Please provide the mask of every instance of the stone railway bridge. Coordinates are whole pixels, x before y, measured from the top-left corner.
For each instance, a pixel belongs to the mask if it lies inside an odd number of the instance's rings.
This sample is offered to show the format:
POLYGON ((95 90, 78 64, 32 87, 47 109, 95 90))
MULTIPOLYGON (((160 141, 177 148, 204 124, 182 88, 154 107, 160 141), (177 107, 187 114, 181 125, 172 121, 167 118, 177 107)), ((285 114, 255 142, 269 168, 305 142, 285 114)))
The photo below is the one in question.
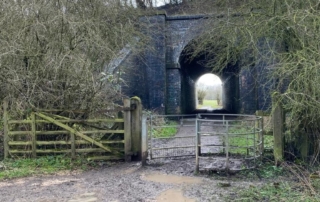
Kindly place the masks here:
POLYGON ((122 92, 128 96, 140 96, 144 107, 148 109, 155 109, 161 113, 168 114, 182 114, 197 113, 196 104, 195 85, 197 80, 203 75, 207 73, 213 73, 219 76, 223 84, 223 107, 222 111, 232 113, 244 113, 251 114, 258 110, 266 110, 271 106, 270 90, 271 84, 268 84, 266 62, 260 62, 251 68, 251 71, 242 68, 238 64, 230 65, 224 69, 222 73, 213 72, 199 63, 198 59, 188 60, 185 53, 192 40, 200 36, 206 27, 208 21, 207 17, 202 15, 190 16, 168 16, 163 14, 159 15, 143 17, 141 21, 146 25, 144 29, 145 34, 150 35, 151 39, 149 45, 154 51, 146 51, 137 55, 131 54, 129 50, 124 51, 125 57, 116 65, 125 72, 124 77, 126 84, 122 86, 122 92))

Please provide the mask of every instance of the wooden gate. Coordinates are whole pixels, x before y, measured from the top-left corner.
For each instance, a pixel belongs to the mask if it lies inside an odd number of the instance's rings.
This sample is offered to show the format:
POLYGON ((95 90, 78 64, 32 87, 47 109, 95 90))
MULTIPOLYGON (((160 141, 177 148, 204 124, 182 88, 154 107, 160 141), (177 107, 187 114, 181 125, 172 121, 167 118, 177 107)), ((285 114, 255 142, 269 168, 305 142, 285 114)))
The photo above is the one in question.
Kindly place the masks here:
MULTIPOLYGON (((121 109, 122 113, 118 118, 72 119, 64 116, 58 115, 59 110, 36 110, 30 113, 28 119, 20 120, 13 120, 9 119, 8 110, 8 103, 4 103, 4 146, 5 158, 19 156, 26 156, 35 157, 43 155, 58 154, 69 154, 74 158, 81 155, 86 157, 90 160, 113 160, 124 159, 129 162, 133 154, 138 155, 139 146, 133 144, 139 135, 139 125, 135 121, 141 122, 141 118, 134 121, 133 117, 137 116, 141 116, 141 103, 136 99, 125 99, 124 105, 121 109)), ((80 113, 78 112, 70 111, 70 113, 80 113)))

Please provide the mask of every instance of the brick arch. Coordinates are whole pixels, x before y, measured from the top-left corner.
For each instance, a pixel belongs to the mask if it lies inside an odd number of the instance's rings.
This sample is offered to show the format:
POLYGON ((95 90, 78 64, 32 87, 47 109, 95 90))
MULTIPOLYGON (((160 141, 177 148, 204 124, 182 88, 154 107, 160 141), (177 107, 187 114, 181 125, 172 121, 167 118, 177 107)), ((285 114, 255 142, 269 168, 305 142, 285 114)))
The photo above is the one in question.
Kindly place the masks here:
MULTIPOLYGON (((140 96, 143 106, 148 109, 156 110, 161 113, 170 114, 193 113, 195 108, 194 100, 187 100, 191 95, 193 83, 203 74, 210 72, 207 68, 197 72, 188 71, 191 65, 180 62, 184 51, 192 41, 202 35, 206 28, 208 22, 213 27, 215 22, 207 19, 205 15, 189 16, 168 16, 161 14, 159 15, 142 17, 140 21, 145 24, 143 32, 150 36, 150 40, 148 44, 154 51, 147 51, 143 52, 137 57, 129 54, 125 56, 121 64, 124 73, 122 78, 127 82, 122 87, 123 94, 129 96, 140 96)), ((230 65, 219 75, 224 84, 227 103, 224 103, 224 109, 232 113, 252 113, 256 110, 267 109, 270 105, 270 84, 265 83, 266 67, 270 64, 262 60, 259 64, 255 64, 252 72, 240 67, 239 64, 230 65)), ((262 49, 265 44, 261 44, 262 49)))
POLYGON ((211 73, 215 74, 219 76, 223 84, 223 95, 222 110, 217 110, 219 112, 240 113, 240 98, 239 79, 238 75, 239 75, 240 68, 238 64, 230 64, 226 67, 220 72, 212 72, 212 70, 203 65, 200 61, 205 60, 205 54, 199 56, 194 58, 189 58, 192 51, 188 44, 182 52, 179 59, 180 63, 181 75, 181 109, 182 113, 197 113, 198 111, 196 108, 196 81, 203 75, 207 73, 211 73))

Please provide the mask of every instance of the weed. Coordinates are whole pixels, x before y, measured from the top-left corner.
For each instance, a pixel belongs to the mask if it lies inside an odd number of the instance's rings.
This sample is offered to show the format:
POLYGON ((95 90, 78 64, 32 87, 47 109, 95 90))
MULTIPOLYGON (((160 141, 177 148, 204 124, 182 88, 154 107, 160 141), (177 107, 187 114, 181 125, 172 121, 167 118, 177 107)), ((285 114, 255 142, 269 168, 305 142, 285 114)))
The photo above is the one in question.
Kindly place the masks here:
POLYGON ((279 201, 302 202, 312 202, 319 201, 319 199, 315 196, 309 194, 303 190, 299 188, 299 185, 295 183, 281 182, 275 182, 268 184, 261 187, 257 186, 259 187, 252 186, 247 189, 244 189, 237 192, 236 196, 231 196, 227 197, 227 201, 243 201, 247 202, 262 201, 279 201))
POLYGON ((175 121, 171 121, 160 127, 153 128, 152 132, 152 136, 155 138, 168 138, 174 136, 177 132, 177 123, 173 122, 175 121))
POLYGON ((202 105, 198 105, 197 108, 200 108, 206 106, 214 108, 222 108, 220 107, 222 106, 218 105, 217 100, 203 100, 203 104, 202 105))
POLYGON ((41 157, 34 159, 12 159, 4 160, 2 163, 4 169, 0 170, 0 179, 8 179, 28 176, 36 174, 49 174, 57 172, 57 171, 66 170, 78 169, 85 170, 89 167, 94 166, 89 162, 80 158, 80 156, 77 160, 73 160, 69 157, 61 155, 59 156, 51 156, 41 157))
MULTIPOLYGON (((230 151, 231 153, 244 154, 249 154, 249 152, 253 152, 252 148, 256 145, 256 149, 258 149, 257 146, 259 142, 260 142, 258 133, 254 134, 252 133, 254 129, 253 127, 249 127, 240 125, 235 125, 231 127, 230 128, 228 132, 230 134, 228 138, 229 142, 230 147, 231 145, 230 151), (251 150, 247 149, 251 146, 251 150)), ((264 147, 267 148, 273 148, 273 136, 264 136, 264 147)))
POLYGON ((254 134, 252 134, 252 129, 242 125, 234 125, 228 129, 230 130, 228 131, 229 135, 228 139, 230 147, 230 151, 231 153, 244 154, 249 154, 249 147, 252 148, 255 146, 255 141, 258 142, 257 141, 258 136, 256 133, 255 137, 254 134), (254 139, 255 138, 256 138, 256 140, 254 139))
POLYGON ((275 166, 274 164, 265 164, 265 165, 259 168, 258 171, 261 177, 262 177, 266 179, 271 178, 275 178, 279 176, 284 173, 284 172, 283 168, 279 166, 275 166))
MULTIPOLYGON (((244 201, 248 202, 253 201, 285 201, 300 202, 304 201, 309 202, 313 202, 320 201, 320 175, 319 171, 311 173, 304 167, 296 164, 284 162, 279 166, 274 166, 274 162, 269 161, 269 162, 263 164, 262 166, 255 170, 258 175, 260 179, 268 179, 269 183, 262 186, 251 186, 247 189, 237 190, 237 193, 226 197, 226 201, 244 201)), ((252 171, 245 171, 240 174, 247 176, 245 177, 252 176, 252 171)))

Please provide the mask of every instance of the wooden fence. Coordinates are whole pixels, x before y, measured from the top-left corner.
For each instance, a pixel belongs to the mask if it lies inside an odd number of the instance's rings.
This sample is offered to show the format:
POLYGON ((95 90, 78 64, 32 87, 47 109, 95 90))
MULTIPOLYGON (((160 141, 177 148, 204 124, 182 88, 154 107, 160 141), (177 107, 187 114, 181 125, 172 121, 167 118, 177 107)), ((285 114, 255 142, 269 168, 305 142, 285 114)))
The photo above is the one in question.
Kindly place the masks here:
POLYGON ((31 112, 27 119, 21 120, 11 120, 9 114, 7 101, 4 104, 4 152, 5 158, 18 156, 31 157, 35 157, 43 155, 62 154, 69 154, 73 159, 80 155, 85 156, 91 160, 113 160, 124 159, 127 161, 131 161, 132 156, 138 156, 140 151, 140 146, 133 145, 134 142, 140 141, 141 129, 141 117, 141 103, 139 99, 126 99, 123 106, 121 116, 117 118, 85 119, 72 119, 62 116, 47 110, 44 112, 39 110, 31 112), (139 117, 134 119, 131 117, 139 117))

